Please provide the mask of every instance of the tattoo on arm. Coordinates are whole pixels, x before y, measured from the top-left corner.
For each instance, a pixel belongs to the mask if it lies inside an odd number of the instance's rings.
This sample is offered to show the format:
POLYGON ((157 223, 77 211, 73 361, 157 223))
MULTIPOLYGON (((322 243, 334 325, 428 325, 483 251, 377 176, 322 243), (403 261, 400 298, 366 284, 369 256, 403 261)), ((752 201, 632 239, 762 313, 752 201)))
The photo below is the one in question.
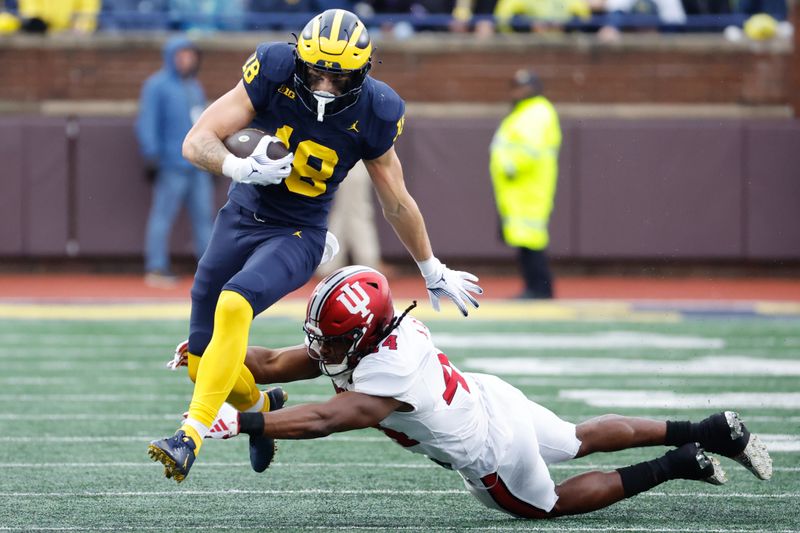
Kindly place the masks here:
POLYGON ((206 136, 196 142, 196 155, 192 161, 195 165, 199 166, 208 171, 218 175, 222 175, 222 164, 224 159, 229 153, 220 140, 214 136, 206 136))

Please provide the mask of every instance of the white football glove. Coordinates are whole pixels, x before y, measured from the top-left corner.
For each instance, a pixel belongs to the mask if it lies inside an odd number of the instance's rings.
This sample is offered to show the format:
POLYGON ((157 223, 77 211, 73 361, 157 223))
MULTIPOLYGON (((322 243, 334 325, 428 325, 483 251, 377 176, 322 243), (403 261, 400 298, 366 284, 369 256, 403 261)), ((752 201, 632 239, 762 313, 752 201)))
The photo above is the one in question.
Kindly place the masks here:
MULTIPOLYGON (((227 439, 239 435, 239 412, 231 405, 227 403, 223 403, 218 413, 216 418, 212 424, 208 433, 205 438, 216 439, 227 439)), ((185 412, 182 417, 182 422, 188 418, 188 412, 185 412)))
POLYGON ((323 254, 320 263, 320 265, 330 262, 337 255, 340 250, 340 246, 338 240, 335 235, 331 232, 327 230, 323 254))
POLYGON ((455 304, 464 316, 468 316, 467 302, 477 309, 479 305, 477 300, 470 292, 480 295, 484 292, 481 287, 476 284, 478 278, 470 273, 461 271, 450 270, 436 258, 432 258, 417 263, 424 278, 432 307, 437 311, 440 311, 439 297, 448 296, 455 304))
POLYGON ((259 142, 251 155, 245 158, 239 158, 232 154, 227 155, 223 161, 222 170, 223 174, 238 182, 259 185, 272 185, 279 184, 290 175, 294 156, 291 152, 279 160, 272 160, 267 155, 267 146, 273 142, 282 142, 277 137, 265 135, 259 142))

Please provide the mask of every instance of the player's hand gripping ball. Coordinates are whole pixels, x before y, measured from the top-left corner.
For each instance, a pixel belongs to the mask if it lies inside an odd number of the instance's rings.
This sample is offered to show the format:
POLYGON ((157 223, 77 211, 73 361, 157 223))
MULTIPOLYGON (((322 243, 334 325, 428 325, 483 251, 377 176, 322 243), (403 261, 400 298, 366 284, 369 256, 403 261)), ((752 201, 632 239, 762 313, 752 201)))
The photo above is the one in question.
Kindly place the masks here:
POLYGON ((238 182, 260 185, 272 185, 281 183, 291 172, 292 167, 293 155, 280 139, 257 129, 247 128, 234 133, 223 141, 225 146, 231 154, 225 157, 222 167, 223 173, 238 182))
MULTIPOLYGON (((246 128, 234 133, 224 140, 224 146, 235 156, 241 158, 246 158, 252 155, 261 139, 267 134, 263 131, 253 128, 246 128)), ((288 155, 289 152, 283 142, 278 139, 273 137, 274 140, 267 145, 267 157, 273 160, 279 160, 288 155)))

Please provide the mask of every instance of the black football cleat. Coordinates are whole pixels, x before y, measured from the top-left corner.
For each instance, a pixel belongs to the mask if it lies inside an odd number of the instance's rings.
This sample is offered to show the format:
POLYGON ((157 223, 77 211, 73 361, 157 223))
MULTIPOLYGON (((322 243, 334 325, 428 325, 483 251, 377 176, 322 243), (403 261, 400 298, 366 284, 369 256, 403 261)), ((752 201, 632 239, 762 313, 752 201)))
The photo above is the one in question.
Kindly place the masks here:
POLYGON ((676 449, 666 452, 674 469, 675 477, 682 479, 697 480, 703 481, 715 485, 722 485, 728 481, 726 473, 722 468, 718 460, 714 457, 708 456, 702 448, 696 443, 688 443, 676 449))
POLYGON ((707 483, 715 485, 724 485, 728 480, 726 473, 723 469, 718 459, 712 456, 708 456, 702 448, 696 447, 695 459, 702 474, 701 480, 707 483))
MULTIPOLYGON (((249 453, 251 466, 255 472, 262 473, 269 467, 277 449, 274 439, 263 435, 255 436, 251 435, 249 438, 249 453)), ((269 411, 274 411, 282 408, 288 396, 281 387, 275 387, 266 391, 270 404, 269 411)))
POLYGON ((164 465, 165 478, 174 478, 177 483, 181 483, 187 475, 194 461, 196 456, 195 452, 196 448, 195 442, 180 429, 174 436, 158 440, 152 441, 148 447, 148 453, 152 460, 160 462, 164 465))
POLYGON ((749 470, 758 478, 762 480, 770 479, 772 475, 772 461, 767 449, 758 436, 750 432, 745 426, 738 413, 731 411, 726 411, 709 416, 699 424, 708 427, 707 436, 701 444, 707 451, 731 458, 749 470))

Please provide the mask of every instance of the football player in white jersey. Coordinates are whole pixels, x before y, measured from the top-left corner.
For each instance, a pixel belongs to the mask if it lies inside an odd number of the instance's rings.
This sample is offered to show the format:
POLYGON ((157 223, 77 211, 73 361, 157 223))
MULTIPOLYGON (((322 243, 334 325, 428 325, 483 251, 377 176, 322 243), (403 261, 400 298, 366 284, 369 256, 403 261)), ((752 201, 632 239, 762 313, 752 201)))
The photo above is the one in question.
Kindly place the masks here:
POLYGON ((718 413, 698 422, 669 422, 612 415, 601 416, 576 425, 563 420, 499 378, 490 375, 462 372, 434 345, 428 327, 405 313, 396 315, 386 277, 369 267, 352 266, 337 270, 319 283, 309 301, 305 323, 306 345, 277 349, 249 347, 246 363, 259 383, 284 383, 328 374, 338 393, 325 403, 299 405, 265 413, 239 413, 229 406, 220 412, 221 430, 211 435, 222 439, 242 433, 282 439, 309 439, 361 428, 376 427, 409 451, 419 453, 460 474, 468 490, 482 503, 520 518, 546 518, 594 511, 673 479, 694 479, 720 485, 727 480, 718 460, 707 452, 728 456, 745 466, 760 479, 768 479, 773 471, 770 456, 758 437, 747 430, 735 412, 718 413), (675 446, 657 459, 607 472, 589 471, 554 485, 547 466, 592 453, 655 445, 675 446))

